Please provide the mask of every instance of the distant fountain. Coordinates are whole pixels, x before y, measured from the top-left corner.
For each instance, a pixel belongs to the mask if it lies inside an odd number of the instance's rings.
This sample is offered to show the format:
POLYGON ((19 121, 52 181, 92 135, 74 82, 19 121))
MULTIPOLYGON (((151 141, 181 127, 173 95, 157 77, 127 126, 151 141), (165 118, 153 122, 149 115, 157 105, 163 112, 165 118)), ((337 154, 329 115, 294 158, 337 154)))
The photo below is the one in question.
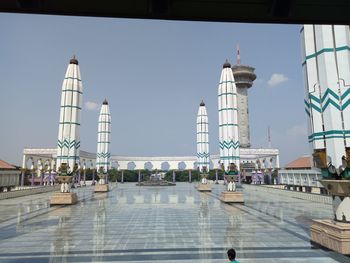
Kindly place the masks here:
POLYGON ((163 180, 160 174, 156 172, 155 174, 151 174, 151 175, 148 180, 143 181, 136 184, 138 186, 175 186, 176 184, 172 182, 169 182, 165 180, 163 180))

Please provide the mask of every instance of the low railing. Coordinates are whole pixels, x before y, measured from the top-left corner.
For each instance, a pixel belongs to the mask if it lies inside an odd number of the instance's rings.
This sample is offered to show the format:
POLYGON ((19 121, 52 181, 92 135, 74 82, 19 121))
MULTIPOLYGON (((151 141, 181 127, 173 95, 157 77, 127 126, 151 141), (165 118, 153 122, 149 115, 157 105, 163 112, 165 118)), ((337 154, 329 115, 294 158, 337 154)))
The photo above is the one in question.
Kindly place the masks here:
POLYGON ((332 198, 331 196, 318 194, 304 192, 288 190, 286 189, 282 189, 264 186, 265 185, 251 185, 245 184, 244 187, 246 189, 256 190, 257 191, 271 193, 278 195, 278 193, 282 193, 283 191, 283 195, 286 196, 286 195, 290 197, 315 202, 327 204, 332 204, 332 198))
POLYGON ((6 199, 19 197, 36 194, 44 193, 48 192, 57 191, 60 189, 60 185, 56 185, 54 186, 44 186, 36 187, 29 189, 18 190, 0 193, 0 200, 6 199))

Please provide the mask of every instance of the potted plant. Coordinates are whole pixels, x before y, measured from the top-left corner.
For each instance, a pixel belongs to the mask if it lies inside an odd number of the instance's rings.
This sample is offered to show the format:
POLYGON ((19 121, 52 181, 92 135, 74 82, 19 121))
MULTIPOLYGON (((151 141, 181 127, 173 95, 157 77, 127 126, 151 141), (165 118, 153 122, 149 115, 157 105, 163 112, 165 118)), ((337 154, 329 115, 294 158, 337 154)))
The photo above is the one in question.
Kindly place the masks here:
POLYGON ((102 168, 101 166, 98 170, 98 174, 97 174, 99 178, 99 182, 97 183, 102 184, 106 184, 106 179, 108 175, 104 170, 103 166, 102 168))
MULTIPOLYGON (((343 222, 350 223, 350 168, 349 170, 350 164, 349 159, 344 156, 342 158, 342 164, 337 169, 329 159, 325 169, 323 169, 322 174, 323 179, 319 181, 327 190, 332 196, 333 200, 333 206, 334 220, 339 222, 343 222)), ((324 164, 324 157, 318 157, 318 164, 324 164)))
POLYGON ((69 185, 72 183, 74 174, 78 168, 78 166, 79 165, 75 164, 72 171, 70 171, 70 168, 68 164, 66 163, 62 163, 59 168, 58 171, 57 176, 56 178, 57 182, 61 184, 61 192, 65 193, 69 193, 70 191, 71 186, 69 185))

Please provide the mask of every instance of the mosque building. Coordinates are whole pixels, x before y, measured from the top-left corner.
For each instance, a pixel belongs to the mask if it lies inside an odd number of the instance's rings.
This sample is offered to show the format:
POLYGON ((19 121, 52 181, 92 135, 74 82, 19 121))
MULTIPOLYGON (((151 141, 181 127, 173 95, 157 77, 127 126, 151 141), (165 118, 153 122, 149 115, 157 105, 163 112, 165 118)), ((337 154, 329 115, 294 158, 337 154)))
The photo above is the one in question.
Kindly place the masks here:
MULTIPOLYGON (((196 170, 205 166, 209 169, 219 170, 223 168, 226 169, 233 162, 245 178, 253 174, 263 171, 271 173, 272 169, 279 168, 279 150, 270 148, 262 149, 250 148, 248 105, 248 95, 247 90, 251 87, 256 76, 252 67, 241 65, 238 51, 237 65, 231 66, 227 61, 223 67, 219 87, 218 95, 220 142, 217 148, 221 153, 209 155, 209 137, 207 124, 197 128, 197 142, 199 133, 201 134, 200 139, 205 139, 202 147, 197 147, 197 156, 174 156, 144 157, 111 155, 109 146, 111 138, 110 125, 110 115, 108 101, 103 102, 99 120, 99 129, 97 153, 86 152, 80 149, 80 115, 82 104, 82 97, 83 91, 78 60, 74 56, 69 62, 67 70, 62 87, 58 140, 57 148, 24 148, 22 168, 36 167, 44 163, 48 163, 57 170, 62 163, 67 163, 70 169, 77 165, 80 167, 97 169, 101 167, 106 171, 111 166, 121 170, 144 170, 147 163, 151 163, 153 168, 159 170, 196 170), (101 121, 105 126, 101 126, 101 121)), ((197 119, 207 122, 208 116, 203 101, 199 107, 197 119)))

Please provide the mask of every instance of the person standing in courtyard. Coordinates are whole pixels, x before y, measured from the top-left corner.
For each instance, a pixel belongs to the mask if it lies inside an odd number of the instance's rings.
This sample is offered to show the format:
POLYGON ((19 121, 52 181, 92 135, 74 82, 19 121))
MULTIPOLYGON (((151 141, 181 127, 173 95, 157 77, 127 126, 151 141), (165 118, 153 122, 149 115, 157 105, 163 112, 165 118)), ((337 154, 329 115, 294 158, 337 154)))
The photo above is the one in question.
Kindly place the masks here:
POLYGON ((236 260, 236 253, 234 249, 232 248, 228 250, 227 253, 228 258, 230 261, 230 263, 238 263, 240 262, 236 260))

